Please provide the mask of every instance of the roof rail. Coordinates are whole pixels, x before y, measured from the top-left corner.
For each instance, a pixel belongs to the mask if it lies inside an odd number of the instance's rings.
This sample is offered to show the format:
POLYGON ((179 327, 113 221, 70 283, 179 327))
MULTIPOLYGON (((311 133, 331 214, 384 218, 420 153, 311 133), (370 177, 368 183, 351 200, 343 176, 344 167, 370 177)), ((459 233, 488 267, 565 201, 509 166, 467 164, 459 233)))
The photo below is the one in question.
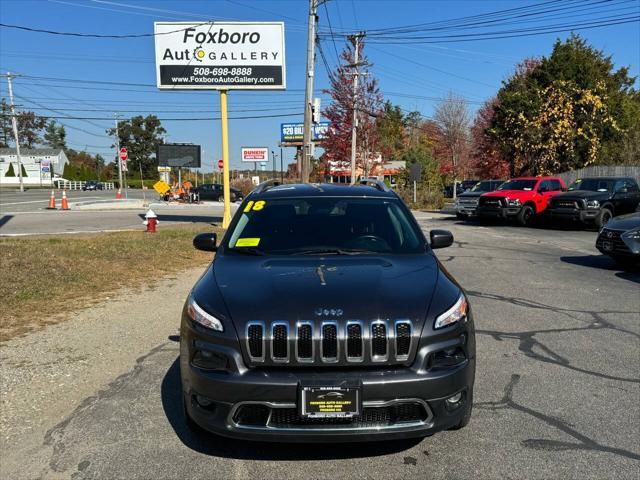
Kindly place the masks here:
POLYGON ((281 185, 281 181, 274 179, 270 179, 272 180, 267 180, 259 184, 255 189, 251 191, 251 194, 258 194, 263 192, 273 187, 281 185))
POLYGON ((371 178, 365 177, 360 179, 359 183, 362 185, 367 185, 376 188, 381 191, 388 192, 392 190, 383 182, 375 178, 371 178))

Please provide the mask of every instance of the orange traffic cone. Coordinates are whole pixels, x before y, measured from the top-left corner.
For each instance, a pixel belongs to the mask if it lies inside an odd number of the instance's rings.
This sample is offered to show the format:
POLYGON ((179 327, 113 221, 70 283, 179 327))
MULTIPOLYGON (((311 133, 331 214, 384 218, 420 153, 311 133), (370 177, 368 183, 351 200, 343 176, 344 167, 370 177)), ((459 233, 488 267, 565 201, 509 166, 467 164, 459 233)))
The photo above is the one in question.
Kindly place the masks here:
POLYGON ((47 209, 56 209, 55 202, 55 197, 54 190, 52 190, 47 209))
POLYGON ((121 191, 120 187, 116 193, 116 199, 122 199, 121 191))
POLYGON ((63 190, 63 193, 61 203, 61 209, 64 210, 69 210, 69 207, 67 198, 66 194, 66 190, 63 190))

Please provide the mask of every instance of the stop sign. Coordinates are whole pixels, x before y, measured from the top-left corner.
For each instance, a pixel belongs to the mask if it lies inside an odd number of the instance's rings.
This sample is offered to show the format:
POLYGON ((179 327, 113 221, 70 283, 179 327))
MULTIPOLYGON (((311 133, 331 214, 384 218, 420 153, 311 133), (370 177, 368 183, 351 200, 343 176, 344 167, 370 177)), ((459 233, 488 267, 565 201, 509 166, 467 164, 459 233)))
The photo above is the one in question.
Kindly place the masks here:
POLYGON ((120 149, 119 156, 120 160, 124 161, 127 160, 128 156, 127 148, 123 147, 120 149))
POLYGON ((218 167, 219 169, 223 169, 224 165, 224 161, 222 159, 218 161, 218 167))

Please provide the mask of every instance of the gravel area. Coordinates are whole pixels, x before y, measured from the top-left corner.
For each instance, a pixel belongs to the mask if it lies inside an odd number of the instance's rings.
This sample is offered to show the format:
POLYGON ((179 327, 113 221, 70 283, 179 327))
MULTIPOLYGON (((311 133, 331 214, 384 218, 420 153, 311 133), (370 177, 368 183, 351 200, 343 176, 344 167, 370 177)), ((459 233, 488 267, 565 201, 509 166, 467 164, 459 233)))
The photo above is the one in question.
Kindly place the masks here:
MULTIPOLYGON (((73 411, 80 402, 89 397, 99 398, 99 391, 113 379, 133 368, 137 358, 167 340, 168 336, 178 334, 180 312, 183 300, 204 268, 195 268, 160 281, 153 287, 135 291, 126 289, 99 305, 70 315, 67 321, 0 345, 0 452, 12 451, 10 455, 1 454, 0 478, 13 478, 6 472, 15 472, 25 455, 29 455, 40 445, 46 432, 73 411)), ((34 461, 24 468, 36 467, 34 461)))

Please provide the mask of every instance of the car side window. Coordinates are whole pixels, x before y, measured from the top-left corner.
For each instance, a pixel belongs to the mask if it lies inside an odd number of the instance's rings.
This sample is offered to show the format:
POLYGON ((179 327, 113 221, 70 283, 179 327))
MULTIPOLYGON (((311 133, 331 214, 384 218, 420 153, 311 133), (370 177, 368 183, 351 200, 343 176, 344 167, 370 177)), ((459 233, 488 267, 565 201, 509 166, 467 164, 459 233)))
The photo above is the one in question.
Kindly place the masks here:
POLYGON ((617 180, 614 187, 614 192, 618 192, 624 188, 625 188, 625 181, 623 180, 617 180))
POLYGON ((551 180, 550 179, 551 186, 551 190, 554 191, 560 191, 562 190, 562 186, 559 180, 555 179, 551 180))
POLYGON ((627 180, 626 183, 627 188, 629 193, 638 193, 640 190, 636 182, 632 180, 627 180))
POLYGON ((537 189, 537 191, 542 193, 547 192, 551 190, 551 186, 549 181, 548 180, 545 180, 541 181, 537 189))

